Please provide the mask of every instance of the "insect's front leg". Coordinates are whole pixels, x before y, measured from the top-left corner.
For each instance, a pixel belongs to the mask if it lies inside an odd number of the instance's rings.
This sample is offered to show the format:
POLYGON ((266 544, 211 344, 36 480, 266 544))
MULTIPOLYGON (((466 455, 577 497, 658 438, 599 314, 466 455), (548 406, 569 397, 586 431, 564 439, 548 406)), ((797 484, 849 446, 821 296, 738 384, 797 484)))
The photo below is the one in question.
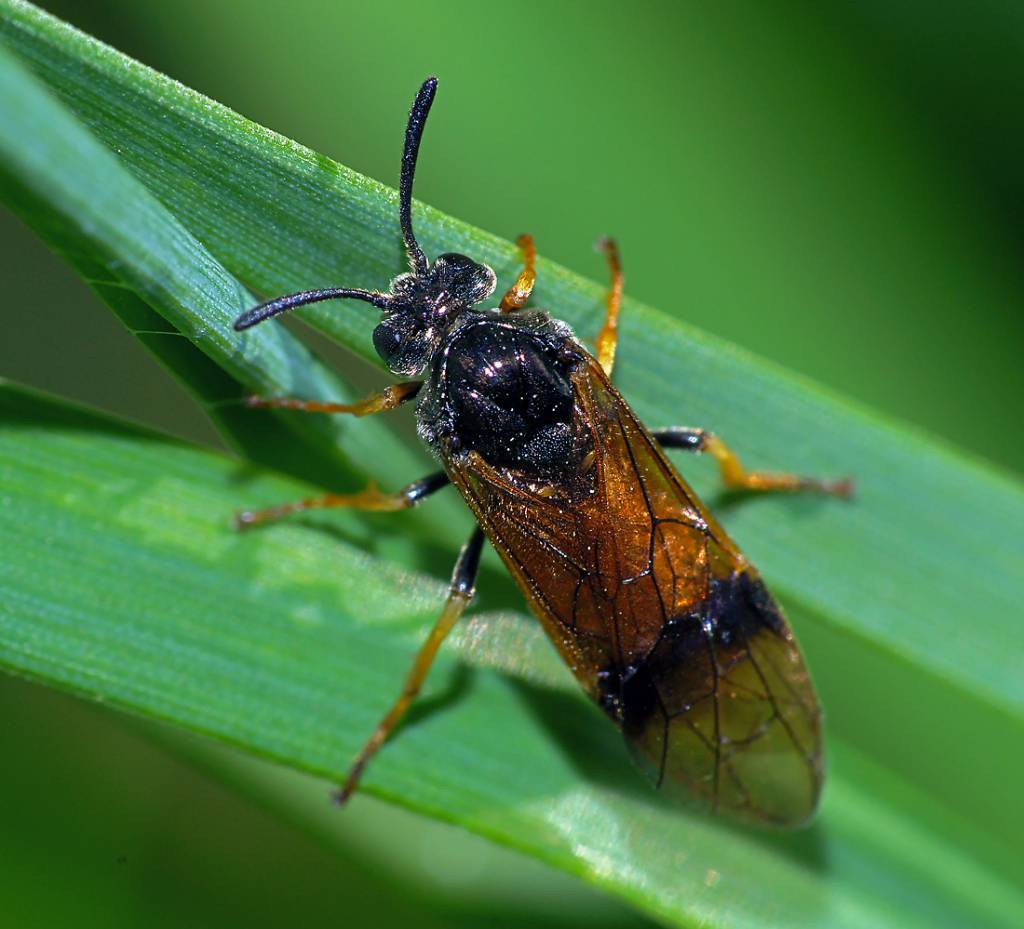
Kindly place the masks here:
POLYGON ((343 785, 334 796, 339 805, 345 803, 354 791, 367 764, 398 724, 418 694, 442 643, 472 600, 484 537, 479 525, 462 548, 453 572, 447 600, 440 616, 417 655, 400 695, 390 710, 383 718, 355 761, 343 785))
POLYGON ((381 493, 372 482, 362 491, 352 494, 330 494, 279 505, 265 509, 238 513, 235 518, 236 527, 240 529, 277 519, 293 513, 314 509, 349 508, 364 511, 388 512, 411 508, 425 498, 450 483, 450 479, 445 472, 436 472, 408 485, 396 493, 389 494, 381 493))
POLYGON ((738 457, 718 436, 699 428, 683 427, 672 427, 653 431, 652 435, 662 447, 709 453, 717 461, 723 482, 730 488, 761 492, 785 492, 814 491, 842 497, 851 497, 854 483, 848 478, 833 481, 790 474, 746 470, 738 457))
POLYGON ((524 234, 517 238, 516 243, 520 250, 524 266, 516 281, 503 296, 500 305, 500 311, 505 314, 520 309, 525 305, 531 294, 536 280, 535 266, 536 252, 532 235, 524 234))
POLYGON ((618 323, 623 293, 624 278, 617 244, 613 239, 605 237, 598 242, 598 247, 604 252, 611 271, 611 279, 607 302, 605 322, 596 339, 596 357, 606 374, 610 377, 613 370, 618 338, 618 323))
POLYGON ((264 398, 257 396, 247 397, 246 405, 255 408, 284 409, 323 413, 345 413, 360 417, 394 409, 417 395, 422 386, 422 382, 401 382, 390 386, 381 391, 352 404, 312 401, 290 398, 264 398))

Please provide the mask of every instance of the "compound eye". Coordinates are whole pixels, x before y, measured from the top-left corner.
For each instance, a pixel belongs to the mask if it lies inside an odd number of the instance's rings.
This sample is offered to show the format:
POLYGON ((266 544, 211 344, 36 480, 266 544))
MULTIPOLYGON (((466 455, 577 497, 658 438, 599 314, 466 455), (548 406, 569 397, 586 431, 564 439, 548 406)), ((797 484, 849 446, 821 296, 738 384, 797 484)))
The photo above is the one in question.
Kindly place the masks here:
POLYGON ((411 335, 411 328, 403 317, 396 316, 386 318, 375 327, 372 338, 375 349, 380 356, 389 366, 392 359, 401 353, 403 343, 407 341, 411 335))
POLYGON ((375 349, 391 371, 401 375, 413 375, 422 371, 427 362, 429 354, 428 336, 429 330, 425 331, 416 320, 405 315, 397 314, 385 318, 377 325, 372 336, 375 349))
POLYGON ((401 333, 394 327, 386 323, 381 323, 373 330, 372 339, 375 349, 380 357, 387 362, 395 351, 399 348, 401 341, 401 333))

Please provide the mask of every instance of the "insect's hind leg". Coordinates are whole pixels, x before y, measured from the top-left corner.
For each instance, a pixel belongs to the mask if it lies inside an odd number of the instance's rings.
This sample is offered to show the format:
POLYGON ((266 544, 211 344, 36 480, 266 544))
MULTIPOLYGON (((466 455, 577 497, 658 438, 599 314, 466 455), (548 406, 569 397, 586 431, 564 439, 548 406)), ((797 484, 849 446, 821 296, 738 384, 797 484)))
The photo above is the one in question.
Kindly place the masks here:
POLYGON ((441 614, 417 655, 407 677, 400 695, 357 757, 344 783, 333 797, 340 804, 344 804, 356 788, 366 766, 398 724, 418 694, 442 643, 464 612, 473 597, 484 536, 478 525, 462 549, 455 565, 446 602, 441 614))
POLYGON ((372 482, 362 491, 352 494, 330 494, 279 505, 265 509, 238 513, 235 518, 236 528, 242 529, 280 518, 293 513, 314 509, 349 508, 364 511, 388 512, 410 508, 428 496, 450 483, 450 479, 443 471, 434 473, 408 485, 396 493, 388 494, 381 493, 372 482))
POLYGON ((293 398, 264 398, 257 396, 251 396, 246 399, 246 405, 253 408, 282 409, 323 413, 345 413, 360 417, 394 409, 403 403, 417 395, 422 386, 422 382, 403 382, 386 387, 383 391, 351 404, 301 400, 293 398))
POLYGON ((536 280, 535 264, 536 260, 536 249, 531 235, 523 234, 517 238, 516 243, 520 250, 524 266, 516 281, 506 292, 502 298, 500 305, 500 311, 505 314, 522 308, 530 297, 536 280))
POLYGON ((651 434, 662 447, 709 453, 717 461, 723 481, 728 488, 759 492, 789 492, 812 491, 849 498, 853 491, 853 481, 848 478, 833 481, 782 473, 747 471, 736 454, 717 436, 702 429, 686 427, 673 427, 655 431, 651 434))
POLYGON ((600 240, 597 244, 607 258, 611 272, 611 281, 607 299, 607 305, 605 321, 596 339, 596 353, 597 359, 607 375, 611 376, 614 364, 618 338, 618 323, 623 291, 624 279, 618 247, 614 240, 606 237, 600 240))

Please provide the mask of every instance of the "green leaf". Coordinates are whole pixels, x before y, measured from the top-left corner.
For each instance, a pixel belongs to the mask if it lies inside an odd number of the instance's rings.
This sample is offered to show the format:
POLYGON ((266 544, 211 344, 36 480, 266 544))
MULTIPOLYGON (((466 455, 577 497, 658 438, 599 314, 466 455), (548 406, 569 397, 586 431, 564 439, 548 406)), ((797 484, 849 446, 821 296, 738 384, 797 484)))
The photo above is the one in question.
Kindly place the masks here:
MULTIPOLYGON (((714 428, 757 465, 857 476, 857 503, 788 499, 752 500, 725 508, 726 521, 788 605, 829 713, 830 781, 821 818, 811 831, 787 838, 742 832, 662 808, 627 767, 616 735, 573 689, 536 633, 508 611, 475 619, 459 641, 467 672, 445 659, 432 681, 433 699, 371 769, 366 785, 385 797, 477 830, 593 880, 670 921, 722 925, 1011 925, 1021 920, 1018 860, 1009 853, 1023 823, 1013 787, 1020 775, 1024 687, 1018 671, 1024 636, 1019 621, 1024 493, 1004 477, 629 301, 618 368, 622 389, 653 426, 683 420, 714 428)), ((211 734, 297 766, 338 777, 391 695, 414 648, 414 632, 432 620, 442 586, 367 553, 391 523, 383 518, 325 520, 342 538, 297 524, 241 538, 230 535, 226 519, 238 507, 302 494, 304 487, 8 390, 0 456, 8 558, 0 568, 0 660, 10 667, 211 734)), ((251 299, 236 278, 263 294, 336 281, 377 287, 401 267, 391 192, 260 128, 80 35, 25 4, 2 3, 0 31, 66 105, 64 109, 5 58, 0 69, 2 192, 21 214, 110 290, 126 287, 246 389, 330 396, 341 389, 280 327, 266 326, 238 339, 227 324, 251 299)), ((366 461, 397 484, 422 460, 375 422, 308 424, 280 419, 350 476, 366 461)), ((417 225, 427 250, 460 249, 491 261, 507 281, 516 265, 510 246, 419 206, 417 225)), ((600 317, 601 289, 542 261, 537 300, 589 333, 600 317)), ((369 317, 325 308, 306 318, 367 357, 369 317)), ((416 514, 440 546, 455 549, 464 527, 440 500, 416 514)), ((482 579, 488 606, 519 605, 493 571, 482 579)), ((701 489, 712 488, 710 469, 688 463, 701 489)))
MULTIPOLYGON (((343 400, 355 398, 343 381, 320 364, 296 338, 282 327, 263 327, 240 340, 230 325, 236 316, 256 300, 146 188, 126 173, 116 158, 65 116, 56 101, 43 99, 33 108, 11 80, 8 118, 31 138, 48 136, 49 148, 45 160, 36 146, 27 151, 12 137, 0 179, 6 201, 57 250, 62 252, 125 324, 187 385, 234 447, 253 462, 268 465, 335 488, 361 481, 360 459, 378 461, 377 475, 383 483, 402 484, 427 467, 424 452, 396 438, 383 422, 248 411, 240 402, 247 393, 343 400), (89 199, 91 216, 68 210, 80 198, 89 199)), ((448 521, 458 523, 462 514, 451 504, 441 504, 448 521)), ((399 522, 415 528, 422 521, 413 513, 399 522)))
MULTIPOLYGON (((225 530, 229 514, 254 495, 289 497, 301 488, 284 479, 258 475, 239 483, 237 463, 7 387, 0 392, 0 470, 6 506, 0 545, 19 554, 0 567, 0 663, 219 738, 311 771, 337 777, 369 731, 444 592, 441 584, 390 566, 337 537, 294 524, 237 536, 225 530)), ((835 738, 829 799, 816 828, 791 836, 739 831, 662 806, 630 767, 616 733, 575 693, 567 672, 550 659, 532 662, 526 675, 506 666, 546 647, 536 627, 506 613, 476 616, 457 641, 463 663, 443 656, 415 717, 372 769, 367 782, 377 794, 475 829, 587 877, 671 921, 732 926, 764 926, 766 905, 785 925, 1010 925, 1024 912, 1019 895, 932 831, 949 823, 938 811, 888 806, 902 786, 835 738)))

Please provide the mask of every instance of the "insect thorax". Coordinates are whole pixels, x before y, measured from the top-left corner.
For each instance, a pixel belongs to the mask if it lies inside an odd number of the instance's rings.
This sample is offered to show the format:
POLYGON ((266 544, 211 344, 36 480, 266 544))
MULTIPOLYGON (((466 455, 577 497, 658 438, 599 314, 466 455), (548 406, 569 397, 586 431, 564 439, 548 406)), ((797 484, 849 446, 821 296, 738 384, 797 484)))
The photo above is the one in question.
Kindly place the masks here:
POLYGON ((434 358, 417 410, 420 435, 437 455, 477 452, 493 467, 508 468, 538 476, 565 470, 567 464, 580 455, 580 437, 574 423, 574 404, 571 377, 583 354, 568 326, 540 312, 500 315, 495 311, 469 311, 451 332, 434 358))

